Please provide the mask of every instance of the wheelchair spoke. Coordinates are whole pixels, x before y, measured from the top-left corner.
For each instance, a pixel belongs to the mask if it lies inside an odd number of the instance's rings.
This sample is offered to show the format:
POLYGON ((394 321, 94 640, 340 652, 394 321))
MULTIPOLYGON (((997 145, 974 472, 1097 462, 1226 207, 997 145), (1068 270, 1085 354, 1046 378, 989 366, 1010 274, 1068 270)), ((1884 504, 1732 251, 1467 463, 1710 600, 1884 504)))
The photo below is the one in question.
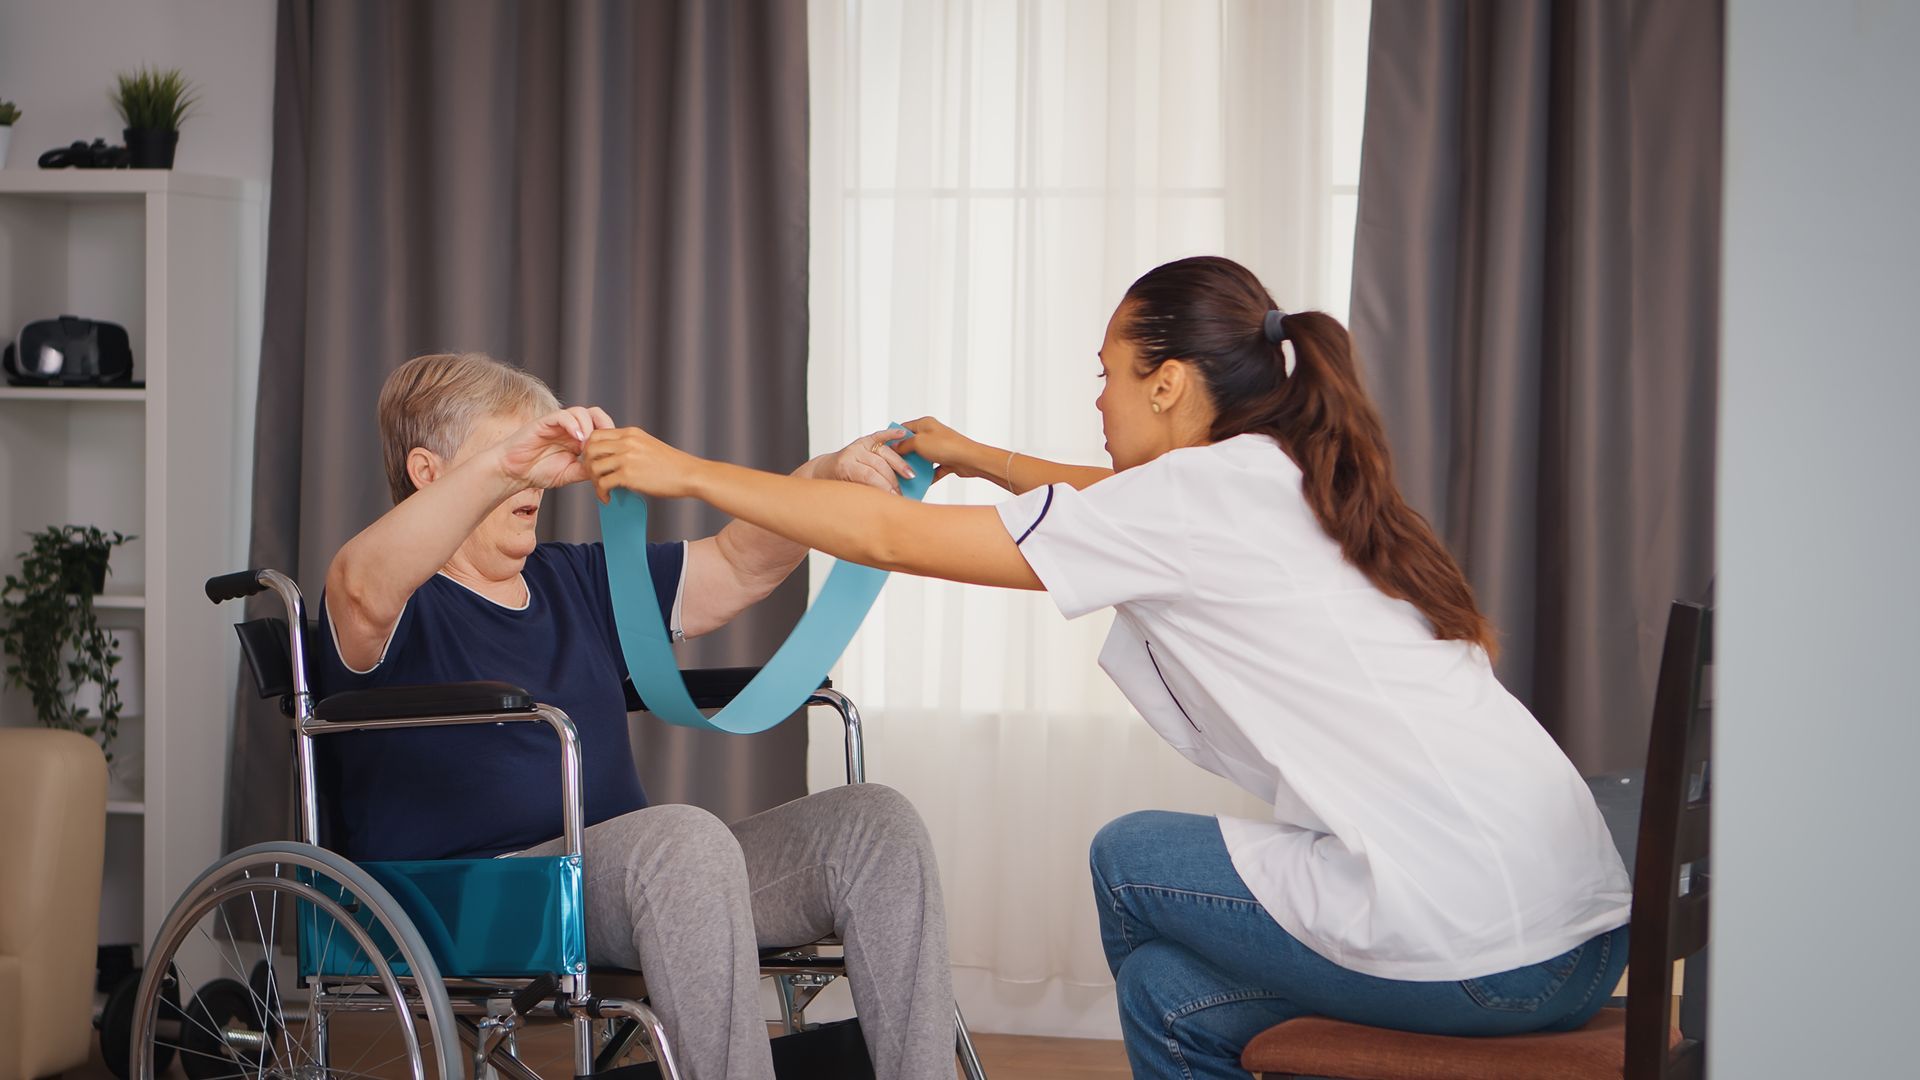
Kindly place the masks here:
MULTIPOLYGON (((199 996, 189 978, 183 973, 178 973, 182 1003, 177 1010, 183 1041, 189 1024, 206 1034, 213 1044, 224 1047, 227 1043, 225 1032, 215 1030, 195 1017, 191 1002, 199 996)), ((170 1047, 180 1054, 201 1057, 205 1056, 203 1048, 168 1042, 155 1038, 153 1045, 157 1047, 170 1047)))
MULTIPOLYGON (((324 943, 313 959, 315 973, 310 991, 309 1007, 302 1026, 301 1042, 305 1045, 310 1034, 313 1019, 319 1009, 323 995, 324 979, 319 973, 324 969, 325 959, 329 956, 335 932, 338 928, 338 921, 330 919, 326 938, 324 943)), ((318 912, 309 910, 309 919, 318 918, 318 912)))
POLYGON ((225 929, 226 949, 220 948, 220 939, 202 928, 202 935, 212 944, 220 958, 233 973, 237 979, 244 981, 247 975, 242 966, 243 960, 239 957, 237 938, 223 904, 215 909, 215 913, 225 929))
MULTIPOLYGON (((260 1021, 260 1044, 253 1060, 254 1076, 265 1075, 268 1053, 272 1053, 274 1069, 277 1074, 284 1074, 288 1071, 279 1046, 280 1039, 275 1036, 275 1029, 285 1027, 276 1004, 278 997, 272 959, 277 940, 260 915, 258 893, 249 890, 246 897, 254 919, 254 928, 263 947, 263 957, 269 981, 269 997, 263 999, 253 986, 252 971, 248 972, 243 981, 256 1016, 260 1021)), ((277 897, 269 894, 269 909, 277 914, 277 897)), ((243 876, 252 881, 250 871, 243 876)))
MULTIPOLYGON (((328 1073, 329 1077, 357 1077, 366 1080, 392 1080, 391 1076, 378 1072, 329 1069, 328 1073)), ((410 1054, 403 1052, 366 1067, 371 1070, 383 1068, 390 1065, 410 1060, 410 1054)))
MULTIPOLYGON (((262 1021, 262 1033, 261 1044, 254 1063, 256 1077, 265 1072, 266 1056, 272 1042, 271 1035, 274 1020, 269 1002, 260 998, 253 986, 251 972, 246 982, 250 999, 262 1021)), ((263 925, 259 910, 257 894, 250 891, 247 895, 254 919, 254 927, 263 946, 263 954, 269 958, 274 947, 274 942, 263 925)), ((283 1072, 284 1068, 276 1048, 274 1052, 274 1061, 276 1072, 283 1072)), ((251 871, 242 874, 248 881, 252 879, 251 871)), ((271 977, 271 966, 269 961, 269 973, 271 977)))
MULTIPOLYGON (((237 936, 226 911, 226 905, 222 904, 215 910, 226 928, 228 941, 233 944, 229 966, 234 972, 237 982, 246 987, 249 1000, 255 1011, 255 1015, 260 1021, 260 1047, 255 1066, 256 1076, 264 1071, 265 1057, 272 1043, 270 1036, 274 1021, 268 1002, 260 998, 253 988, 250 970, 241 970, 237 936)), ((256 930, 264 931, 259 918, 257 895, 249 890, 247 896, 254 913, 256 930)), ((262 941, 270 955, 272 947, 272 939, 263 937, 262 941)), ((285 1069, 275 1048, 275 1064, 277 1069, 285 1069)), ((243 875, 251 881, 251 873, 243 875)))
MULTIPOLYGON (((354 1070, 358 1069, 361 1063, 377 1044, 378 1040, 369 1040, 362 1049, 360 1055, 345 1069, 345 1075, 355 1075, 354 1070)), ((395 1058, 390 1058, 385 1061, 377 1063, 374 1067, 383 1066, 391 1062, 395 1058)), ((396 1004, 396 1009, 406 1009, 406 1004, 404 1000, 396 1004)))
POLYGON ((145 1073, 177 1056, 201 1080, 460 1080, 453 1014, 432 962, 398 904, 362 871, 319 849, 298 845, 287 849, 237 852, 222 864, 226 874, 205 874, 178 900, 155 941, 149 963, 154 979, 142 984, 133 1023, 139 1069, 145 1073), (313 941, 319 945, 304 995, 282 988, 282 946, 290 957, 308 956, 313 941), (279 940, 279 906, 291 902, 288 941, 279 940), (346 1067, 330 1068, 333 1050, 346 1067))
MULTIPOLYGON (((376 977, 358 981, 356 994, 364 998, 371 994, 388 1002, 388 1008, 402 1027, 412 1025, 410 1007, 403 992, 398 1000, 393 999, 376 977)), ((330 1075, 348 1076, 365 1075, 358 1071, 364 1059, 379 1044, 377 1039, 363 1045, 358 1058, 344 1069, 331 1067, 327 1070, 330 1075)), ((356 938, 352 950, 340 967, 347 971, 355 971, 358 961, 365 961, 368 967, 375 967, 374 958, 356 938)), ((397 945, 392 955, 381 955, 378 960, 391 971, 400 957, 397 945)), ((411 1055, 403 1050, 400 1054, 378 1063, 371 1068, 378 1068, 395 1061, 410 1059, 411 1055)), ((355 1010, 355 1015, 367 1015, 359 1010, 355 1010)), ((422 1046, 430 1045, 430 1037, 422 1046)))
MULTIPOLYGON (((260 931, 268 982, 268 1000, 262 1000, 255 991, 250 976, 247 984, 260 1016, 265 1018, 263 1036, 260 1049, 255 1061, 256 1075, 264 1074, 267 1051, 272 1050, 276 1072, 284 1074, 287 1070, 278 1045, 279 1039, 273 1036, 273 1028, 284 1029, 282 1010, 276 1006, 280 999, 273 959, 277 946, 276 926, 279 901, 277 895, 270 894, 268 925, 262 927, 257 894, 250 891, 247 896, 253 912, 255 928, 260 931)), ((247 879, 252 880, 252 871, 243 872, 247 879)), ((277 864, 273 876, 278 876, 277 864)))
POLYGON ((409 1055, 404 1051, 367 1066, 368 1072, 360 1072, 361 1062, 376 1044, 375 1040, 370 1042, 363 1048, 359 1057, 345 1070, 333 1070, 337 1075, 350 1076, 380 1076, 378 1071, 396 1062, 407 1060, 409 1055))

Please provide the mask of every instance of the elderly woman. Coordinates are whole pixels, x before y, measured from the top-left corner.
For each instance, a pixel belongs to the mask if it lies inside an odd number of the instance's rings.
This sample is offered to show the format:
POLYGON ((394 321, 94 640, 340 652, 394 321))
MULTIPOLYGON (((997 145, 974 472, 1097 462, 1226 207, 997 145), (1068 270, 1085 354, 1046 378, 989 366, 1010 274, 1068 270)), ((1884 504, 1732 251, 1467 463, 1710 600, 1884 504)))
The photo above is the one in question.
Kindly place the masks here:
MULTIPOLYGON (((595 963, 645 969, 654 1006, 672 1028, 682 1060, 700 1080, 774 1076, 758 995, 757 947, 802 944, 836 932, 844 939, 853 994, 877 1074, 884 1078, 951 1077, 952 995, 941 894, 926 831, 912 806, 891 789, 865 784, 820 792, 728 826, 691 805, 648 806, 633 764, 622 686, 626 671, 615 632, 601 544, 539 543, 534 530, 545 490, 588 479, 578 456, 589 433, 613 424, 599 408, 562 408, 540 379, 483 355, 418 356, 394 371, 379 396, 379 424, 393 508, 345 545, 331 564, 321 608, 318 686, 323 694, 374 687, 485 679, 509 681, 567 712, 579 728, 584 761, 586 909, 589 957, 595 963)), ((334 845, 356 860, 478 857, 558 851, 558 748, 549 733, 522 725, 385 732, 334 742, 324 763, 338 824, 334 845)), ((649 546, 648 559, 665 618, 675 638, 712 632, 770 593, 805 558, 805 548, 738 520, 703 540, 649 546)), ((912 470, 875 436, 801 466, 795 475, 892 487, 912 470)))

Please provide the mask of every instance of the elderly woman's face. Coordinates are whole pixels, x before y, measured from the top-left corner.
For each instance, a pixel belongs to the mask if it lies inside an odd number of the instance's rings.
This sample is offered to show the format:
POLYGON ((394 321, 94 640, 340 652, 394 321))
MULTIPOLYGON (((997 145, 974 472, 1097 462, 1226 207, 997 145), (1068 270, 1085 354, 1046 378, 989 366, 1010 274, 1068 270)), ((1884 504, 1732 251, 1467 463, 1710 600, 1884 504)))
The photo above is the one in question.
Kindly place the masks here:
MULTIPOLYGON (((537 543, 535 529, 544 491, 534 488, 517 492, 488 514, 470 536, 468 543, 513 559, 524 559, 531 555, 537 543)), ((479 453, 501 442, 534 418, 515 414, 490 417, 477 423, 457 452, 451 466, 457 467, 479 453)))

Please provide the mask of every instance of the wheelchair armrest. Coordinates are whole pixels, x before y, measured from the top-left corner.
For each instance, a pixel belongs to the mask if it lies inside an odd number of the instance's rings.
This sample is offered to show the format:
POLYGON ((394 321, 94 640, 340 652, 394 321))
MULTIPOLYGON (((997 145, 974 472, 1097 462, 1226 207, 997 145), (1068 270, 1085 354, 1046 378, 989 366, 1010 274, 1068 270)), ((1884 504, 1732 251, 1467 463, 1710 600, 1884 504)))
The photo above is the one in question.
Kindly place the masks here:
MULTIPOLYGON (((702 709, 719 709, 730 703, 760 671, 761 667, 728 667, 684 670, 682 676, 689 694, 696 706, 702 709)), ((623 683, 627 710, 631 712, 649 711, 630 680, 623 683)), ((830 689, 832 684, 830 679, 823 679, 819 689, 830 689)))
POLYGON ((470 682, 397 687, 339 693, 326 698, 314 707, 313 720, 300 722, 296 730, 304 736, 372 730, 520 722, 544 723, 551 728, 561 742, 562 826, 566 853, 579 857, 583 850, 584 816, 583 774, 578 729, 567 713, 550 705, 535 703, 527 690, 499 681, 470 682))
POLYGON ((325 722, 346 722, 533 712, 534 704, 527 690, 496 680, 458 683, 396 687, 344 692, 327 697, 315 706, 314 719, 325 722))

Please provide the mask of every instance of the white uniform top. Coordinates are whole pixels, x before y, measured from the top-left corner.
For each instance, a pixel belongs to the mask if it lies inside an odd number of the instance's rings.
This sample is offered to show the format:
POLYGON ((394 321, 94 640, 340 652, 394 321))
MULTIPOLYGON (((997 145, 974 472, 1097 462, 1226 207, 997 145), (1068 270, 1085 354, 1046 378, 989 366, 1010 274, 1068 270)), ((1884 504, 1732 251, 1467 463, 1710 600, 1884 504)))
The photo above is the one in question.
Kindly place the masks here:
POLYGON ((1341 967, 1379 977, 1423 982, 1474 978, 1541 962, 1628 921, 1629 877, 1589 790, 1552 738, 1501 684, 1478 646, 1435 639, 1429 622, 1411 603, 1386 597, 1347 561, 1303 499, 1301 471, 1270 437, 1243 435, 1214 445, 1180 449, 1079 491, 1063 484, 1031 491, 998 507, 1004 524, 1064 615, 1073 619, 1111 605, 1117 613, 1099 663, 1152 727, 1186 757, 1274 806, 1271 821, 1220 819, 1227 851, 1251 893, 1289 934, 1341 967))

